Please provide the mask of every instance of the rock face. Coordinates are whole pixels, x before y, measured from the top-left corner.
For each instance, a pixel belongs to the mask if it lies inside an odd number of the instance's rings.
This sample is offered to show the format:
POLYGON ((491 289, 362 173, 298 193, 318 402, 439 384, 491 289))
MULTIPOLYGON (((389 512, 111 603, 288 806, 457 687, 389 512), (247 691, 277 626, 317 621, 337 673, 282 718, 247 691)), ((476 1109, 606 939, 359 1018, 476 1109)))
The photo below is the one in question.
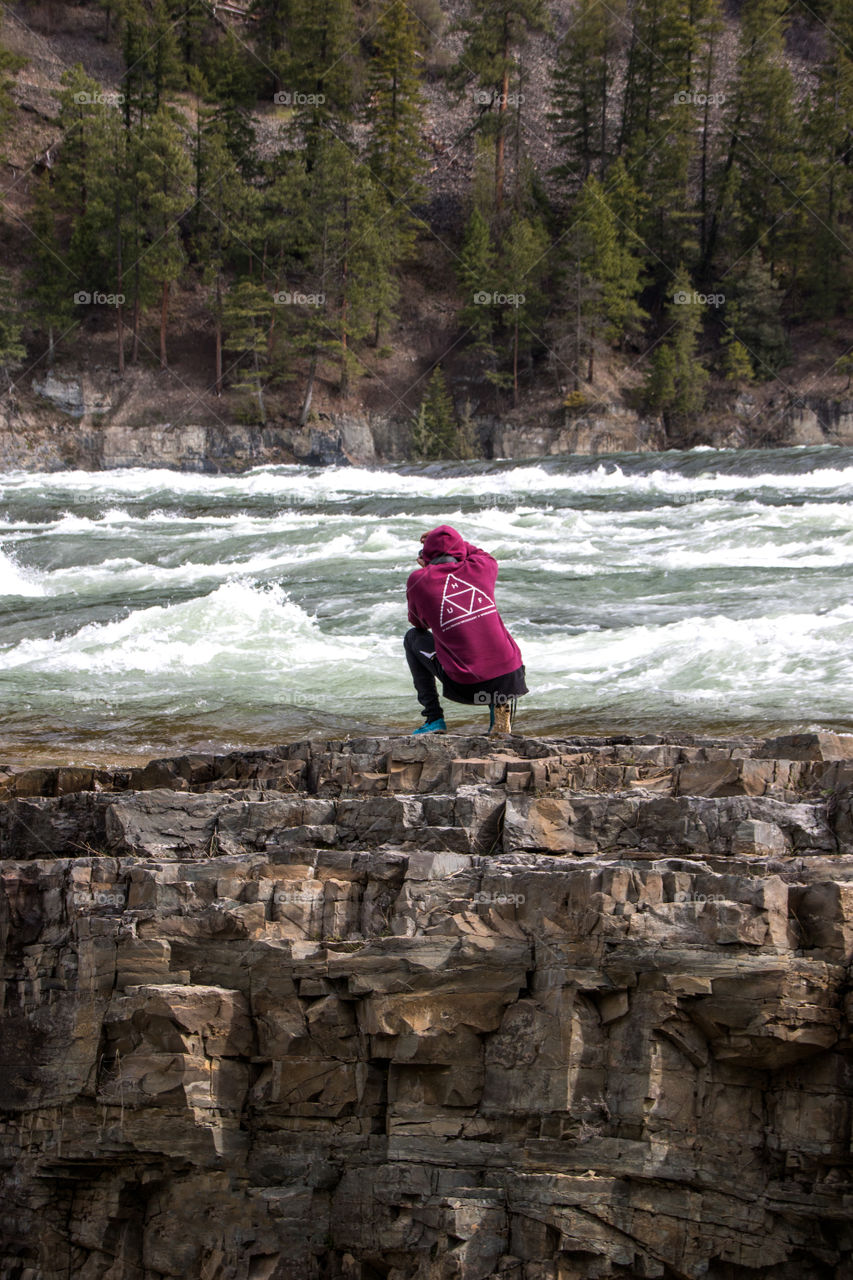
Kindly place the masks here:
MULTIPOLYGON (((230 421, 226 413, 196 421, 179 407, 159 402, 155 390, 144 380, 130 392, 117 375, 48 376, 33 383, 40 400, 25 406, 0 405, 0 469, 44 470, 161 467, 187 472, 237 473, 262 465, 378 465, 412 459, 410 431, 403 418, 384 412, 321 413, 304 429, 284 419, 261 426, 230 421), (162 411, 158 420, 151 417, 155 405, 162 411)), ((599 413, 557 421, 540 411, 516 421, 485 415, 475 421, 478 449, 486 459, 536 460, 545 457, 655 451, 705 442, 721 449, 853 444, 853 400, 803 395, 774 410, 759 410, 752 394, 744 393, 731 413, 697 421, 688 435, 668 437, 661 422, 614 403, 605 405, 599 413)))
POLYGON ((401 738, 302 743, 242 755, 185 757, 132 770, 52 769, 0 775, 4 992, 1 1053, 2 1173, 0 1276, 7 1280, 198 1278, 208 1280, 590 1280, 604 1276, 730 1280, 836 1280, 853 1275, 853 1188, 851 1144, 850 965, 853 943, 853 741, 826 734, 758 740, 401 738))

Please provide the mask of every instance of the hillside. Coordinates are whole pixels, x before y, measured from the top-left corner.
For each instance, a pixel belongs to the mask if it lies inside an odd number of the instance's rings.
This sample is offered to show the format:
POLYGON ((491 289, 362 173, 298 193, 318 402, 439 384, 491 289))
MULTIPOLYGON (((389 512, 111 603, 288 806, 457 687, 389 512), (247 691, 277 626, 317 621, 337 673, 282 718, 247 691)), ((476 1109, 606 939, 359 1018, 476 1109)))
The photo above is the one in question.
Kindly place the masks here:
POLYGON ((252 460, 399 459, 412 451, 412 422, 438 365, 450 394, 450 421, 431 405, 420 450, 428 456, 498 455, 672 445, 849 442, 853 437, 848 388, 853 329, 849 312, 853 79, 841 4, 818 13, 768 0, 722 9, 709 0, 692 29, 689 63, 697 88, 666 95, 679 0, 660 0, 664 31, 659 48, 650 45, 650 2, 637 0, 604 36, 588 33, 590 4, 418 4, 413 36, 418 85, 392 146, 382 110, 391 38, 378 5, 332 5, 354 38, 329 67, 346 66, 347 83, 320 120, 299 104, 298 83, 330 85, 331 69, 311 63, 317 30, 310 6, 256 3, 252 12, 197 3, 184 12, 140 4, 25 4, 4 11, 0 42, 26 63, 9 71, 3 259, 9 278, 1 303, 0 347, 17 328, 20 348, 0 407, 0 454, 7 464, 98 465, 163 458, 174 466, 195 449, 207 466, 241 466, 252 460), (164 143, 184 152, 146 218, 123 209, 112 224, 109 203, 135 179, 134 210, 152 178, 117 155, 136 129, 151 156, 161 116, 164 143), (484 28, 460 29, 471 14, 482 23, 506 11, 519 32, 497 72, 476 62, 484 28), (595 103, 580 88, 604 67, 601 126, 609 139, 599 156, 577 121, 595 103), (236 182, 229 216, 213 212, 206 185, 220 135, 228 180, 236 182), (395 178, 382 164, 406 148, 417 201, 391 200, 395 178), (72 117, 59 100, 75 73, 104 96, 72 117), (110 257, 116 226, 124 247, 119 272, 142 260, 151 278, 136 280, 136 301, 110 257), (732 149, 733 109, 744 137, 751 120, 763 170, 732 149), (781 112, 799 133, 784 144, 758 127, 768 113, 781 112), (481 212, 490 238, 486 258, 471 257, 471 211, 481 212), (150 64, 150 50, 166 48, 160 24, 178 31, 172 69, 150 64), (745 94, 747 54, 769 75, 762 98, 745 94), (525 301, 477 308, 465 280, 492 286, 487 296, 525 301), (106 149, 94 175, 83 173, 77 140, 106 149), (661 128, 644 154, 639 91, 661 128), (129 296, 124 306, 70 301, 69 294, 129 296), (348 170, 337 173, 323 151, 340 143, 348 170), (325 299, 315 307, 269 304, 284 296, 325 299), (137 435, 155 428, 170 435, 149 448, 137 435), (491 177, 500 145, 505 153, 501 189, 491 177), (651 74, 637 58, 644 46, 661 66, 651 74), (421 220, 413 233, 396 214, 402 206, 421 220), (829 132, 822 113, 829 89, 836 95, 829 132), (554 68, 563 68, 563 100, 554 99, 554 68), (750 24, 760 32, 752 55, 744 35, 750 24), (225 348, 217 391, 217 329, 225 348), (727 195, 731 171, 739 172, 739 195, 727 195), (116 322, 122 327, 123 370, 118 361, 116 322), (678 192, 692 212, 671 212, 678 192), (633 185, 617 186, 619 164, 633 185))

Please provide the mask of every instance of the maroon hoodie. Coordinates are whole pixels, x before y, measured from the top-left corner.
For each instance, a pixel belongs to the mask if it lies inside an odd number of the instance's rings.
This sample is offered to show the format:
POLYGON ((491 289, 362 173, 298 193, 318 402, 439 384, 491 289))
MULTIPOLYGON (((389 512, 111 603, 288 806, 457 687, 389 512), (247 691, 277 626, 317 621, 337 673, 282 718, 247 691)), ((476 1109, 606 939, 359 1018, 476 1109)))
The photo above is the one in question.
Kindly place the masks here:
POLYGON ((497 562, 490 554, 467 543, 454 528, 443 525, 429 532, 423 544, 425 567, 414 570, 407 582, 407 598, 410 621, 415 627, 432 630, 437 658, 447 675, 459 684, 475 684, 515 671, 522 665, 521 652, 502 622, 494 600, 494 589, 498 572, 497 562), (433 558, 445 555, 455 556, 457 562, 430 564, 433 558))

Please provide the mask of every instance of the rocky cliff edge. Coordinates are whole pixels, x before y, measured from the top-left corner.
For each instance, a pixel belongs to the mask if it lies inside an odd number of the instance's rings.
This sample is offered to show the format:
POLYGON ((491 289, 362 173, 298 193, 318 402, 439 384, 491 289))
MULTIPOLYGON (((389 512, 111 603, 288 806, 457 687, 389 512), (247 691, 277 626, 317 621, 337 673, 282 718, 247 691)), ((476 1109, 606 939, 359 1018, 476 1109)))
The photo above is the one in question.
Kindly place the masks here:
POLYGON ((743 1280, 823 1280, 851 1277, 852 1219, 850 964, 853 947, 853 738, 806 733, 776 740, 399 738, 297 743, 258 752, 183 757, 125 770, 47 769, 0 773, 2 1009, 0 1273, 4 1280, 189 1280, 585 1280, 610 1276, 743 1280))

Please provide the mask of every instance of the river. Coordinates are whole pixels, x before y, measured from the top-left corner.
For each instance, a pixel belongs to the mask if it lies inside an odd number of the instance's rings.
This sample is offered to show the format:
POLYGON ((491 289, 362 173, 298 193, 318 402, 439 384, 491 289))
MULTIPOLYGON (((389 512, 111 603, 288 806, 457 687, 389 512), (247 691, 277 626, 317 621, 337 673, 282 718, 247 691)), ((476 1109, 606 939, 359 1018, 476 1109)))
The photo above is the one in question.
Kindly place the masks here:
MULTIPOLYGON (((421 531, 445 522, 499 558, 498 606, 523 650, 531 693, 522 702, 516 726, 526 733, 780 732, 819 727, 853 730, 853 450, 825 447, 735 452, 713 450, 374 469, 268 466, 234 477, 139 469, 109 472, 9 473, 0 475, 0 698, 4 760, 115 761, 187 750, 265 745, 309 734, 336 736, 409 730, 421 722, 403 657, 406 577, 415 565, 421 531)), ((488 712, 445 704, 451 732, 485 726, 488 712)))

